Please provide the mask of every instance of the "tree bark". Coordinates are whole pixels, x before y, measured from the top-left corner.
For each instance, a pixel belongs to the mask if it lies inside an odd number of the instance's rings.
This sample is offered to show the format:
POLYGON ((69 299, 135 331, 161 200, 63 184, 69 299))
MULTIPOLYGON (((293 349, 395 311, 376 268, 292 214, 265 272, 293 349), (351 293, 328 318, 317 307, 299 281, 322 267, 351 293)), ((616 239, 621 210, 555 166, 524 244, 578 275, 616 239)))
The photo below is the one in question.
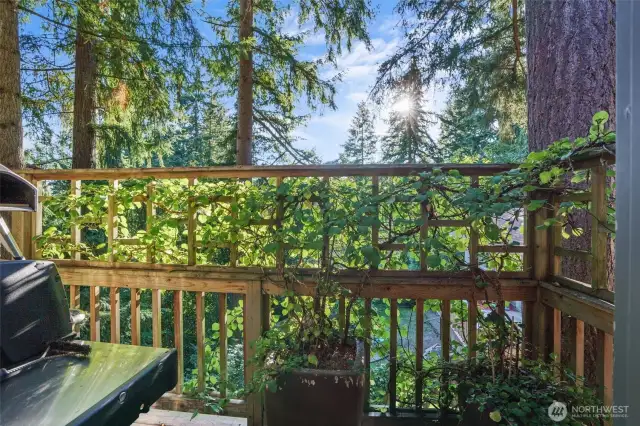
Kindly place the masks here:
MULTIPOLYGON (((252 136, 253 114, 253 82, 252 78, 253 70, 252 52, 244 44, 239 60, 238 108, 238 121, 236 155, 236 163, 239 165, 248 165, 252 163, 252 136)), ((239 40, 242 43, 253 36, 253 0, 240 0, 240 15, 239 40)))
MULTIPOLYGON (((610 128, 615 129, 615 0, 582 0, 578 1, 528 0, 526 4, 527 62, 528 66, 527 87, 529 151, 542 150, 555 141, 564 137, 574 138, 587 135, 594 113, 605 109, 610 115, 610 128)), ((591 243, 591 220, 586 212, 573 216, 573 221, 586 232, 580 237, 573 237, 563 242, 564 247, 590 251, 591 243)), ((585 335, 585 373, 588 383, 595 384, 595 368, 597 356, 596 330, 588 326, 585 335)), ((591 282, 591 265, 583 261, 564 258, 562 264, 562 275, 587 283, 591 282)), ((609 271, 613 271, 613 251, 610 243, 608 265, 609 271)), ((570 349, 563 344, 562 361, 568 359, 570 349)), ((569 324, 565 315, 563 329, 569 324)), ((610 272, 610 284, 614 275, 610 272)))
POLYGON ((16 0, 0 0, 0 163, 11 169, 20 169, 24 167, 21 112, 20 73, 20 56, 18 36, 18 12, 16 0))
POLYGON ((82 30, 88 26, 83 12, 78 10, 75 52, 75 75, 74 98, 72 168, 96 168, 96 135, 95 131, 96 115, 97 61, 95 51, 95 41, 82 30))
MULTIPOLYGON (((562 137, 574 138, 587 135, 594 113, 604 110, 610 113, 609 125, 614 130, 615 121, 615 2, 608 0, 559 1, 551 0, 529 0, 526 5, 527 54, 528 74, 528 138, 530 151, 541 150, 562 137)), ((585 262, 571 259, 563 259, 563 275, 586 282, 590 282, 590 265, 585 262)), ((586 230, 582 237, 569 239, 565 243, 568 248, 590 250, 590 223, 586 215, 573 218, 586 230)))

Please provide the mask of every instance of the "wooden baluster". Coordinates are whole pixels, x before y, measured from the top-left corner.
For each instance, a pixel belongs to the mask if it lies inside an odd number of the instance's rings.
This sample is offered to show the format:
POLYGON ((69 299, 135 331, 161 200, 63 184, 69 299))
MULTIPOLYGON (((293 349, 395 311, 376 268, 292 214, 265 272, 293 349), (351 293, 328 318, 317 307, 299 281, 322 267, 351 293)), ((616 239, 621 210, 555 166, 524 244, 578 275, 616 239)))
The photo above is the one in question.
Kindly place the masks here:
MULTIPOLYGON (((372 246, 377 248, 379 245, 379 226, 376 222, 376 224, 372 225, 372 246)), ((379 193, 379 176, 372 176, 372 196, 376 197, 379 193)), ((376 203, 376 207, 375 216, 379 221, 379 207, 376 203)))
POLYGON ((115 249, 115 243, 118 234, 117 227, 117 202, 115 193, 118 189, 118 180, 110 180, 110 184, 112 187, 113 194, 108 195, 108 201, 107 234, 108 244, 109 262, 115 262, 117 257, 115 249))
POLYGON ((24 257, 28 260, 31 256, 30 257, 29 253, 31 245, 27 237, 27 230, 30 226, 25 226, 26 223, 31 223, 26 220, 26 212, 14 211, 11 214, 11 233, 13 236, 24 257))
MULTIPOLYGON (((247 292, 245 299, 244 320, 244 337, 246 353, 245 360, 245 384, 251 381, 256 370, 256 366, 247 362, 255 353, 254 342, 262 335, 262 320, 263 316, 261 312, 262 306, 262 283, 259 281, 253 281, 248 283, 247 292)), ((248 426, 262 426, 262 396, 257 393, 251 393, 247 399, 247 410, 249 417, 248 426)))
MULTIPOLYGON (((284 217, 284 198, 280 196, 277 196, 276 213, 276 229, 279 234, 282 229, 284 217)), ((285 261, 284 257, 285 253, 283 244, 280 244, 277 250, 276 255, 276 267, 279 269, 283 269, 285 266, 285 261)), ((278 189, 284 182, 284 178, 278 177, 276 180, 276 185, 278 189)))
POLYGON ((470 299, 472 300, 468 300, 468 331, 467 329, 468 337, 468 355, 470 359, 476 358, 476 351, 474 347, 477 343, 477 316, 478 314, 477 303, 475 299, 470 299))
MULTIPOLYGON (((470 237, 469 246, 469 263, 473 269, 473 267, 479 267, 478 253, 479 251, 479 236, 477 231, 470 226, 470 232, 469 239, 470 237)), ((479 176, 471 176, 471 187, 479 187, 479 176)))
POLYGON ((90 341, 100 341, 100 287, 94 286, 90 288, 90 341))
POLYGON ((597 346, 596 373, 596 377, 598 388, 598 394, 604 403, 605 406, 611 406, 613 402, 613 336, 602 331, 603 330, 597 330, 597 346))
POLYGON ((177 394, 181 394, 184 380, 184 362, 183 339, 183 292, 178 290, 173 292, 174 329, 174 341, 178 360, 177 364, 178 374, 177 384, 175 389, 177 394))
POLYGON ((451 305, 450 300, 441 300, 441 333, 442 355, 443 360, 448 362, 450 359, 450 347, 451 313, 451 305))
POLYGON ((206 308, 205 303, 205 293, 200 291, 195 293, 196 299, 195 298, 196 310, 196 332, 197 354, 197 365, 198 373, 197 377, 198 383, 198 390, 202 393, 205 389, 205 326, 206 328, 205 319, 206 308))
MULTIPOLYGON (((69 299, 70 309, 77 309, 80 305, 80 295, 79 288, 74 285, 69 285, 69 299)), ((70 196, 77 200, 81 195, 81 180, 70 180, 70 196)), ((73 225, 71 228, 71 243, 77 246, 81 243, 81 228, 77 225, 73 225)), ((72 250, 71 254, 71 258, 75 260, 81 260, 81 253, 76 250, 72 250)), ((81 215, 81 209, 78 207, 76 211, 79 218, 81 215)))
POLYGON ((346 322, 346 300, 344 296, 339 296, 338 303, 338 319, 339 325, 342 331, 344 331, 344 329, 346 322))
MULTIPOLYGON (((562 263, 562 257, 556 255, 556 247, 562 247, 562 228, 561 224, 554 224, 550 228, 549 236, 550 238, 549 263, 549 273, 554 276, 562 275, 561 267, 562 263)), ((560 206, 560 202, 558 196, 553 196, 551 204, 552 204, 552 217, 556 218, 560 206)))
POLYGON ((426 249, 424 245, 427 240, 428 236, 428 211, 429 207, 426 200, 420 204, 421 218, 422 219, 420 231, 420 263, 421 271, 427 271, 428 267, 427 262, 427 258, 428 254, 426 249))
MULTIPOLYGON (((238 236, 236 231, 231 231, 235 237, 236 241, 232 241, 230 247, 230 267, 237 267, 238 255, 238 245, 237 240, 238 236)), ((237 200, 234 198, 230 205, 231 209, 231 217, 236 220, 238 216, 237 212, 238 208, 237 200)))
POLYGON ((535 302, 527 301, 522 303, 522 307, 523 311, 522 316, 524 329, 523 330, 523 356, 527 359, 533 359, 534 357, 532 353, 534 334, 534 328, 535 302))
POLYGON ((561 351, 562 329, 562 312, 557 309, 553 309, 553 323, 552 327, 553 339, 553 353, 555 357, 555 375, 557 380, 560 380, 562 375, 561 360, 561 351))
POLYGON ((591 206, 592 224, 591 231, 592 237, 591 246, 592 260, 591 269, 592 287, 595 289, 608 289, 607 270, 607 231, 604 227, 607 222, 606 178, 606 167, 602 165, 592 168, 591 187, 592 197, 591 206))
MULTIPOLYGON (((146 232, 150 233, 153 225, 153 221, 155 216, 155 208, 153 202, 153 197, 155 184, 151 181, 147 186, 146 216, 146 232)), ((147 247, 147 252, 146 259, 147 263, 155 263, 155 248, 152 244, 152 246, 147 247)))
POLYGON ((227 359, 227 294, 222 293, 218 295, 218 311, 219 333, 219 350, 220 378, 220 394, 221 398, 226 398, 227 394, 227 382, 228 378, 227 359))
POLYGON ((364 343, 365 381, 364 385, 365 403, 365 408, 369 408, 370 394, 370 371, 371 349, 371 303, 371 299, 367 298, 364 303, 365 315, 363 323, 364 327, 365 343, 364 343))
MULTIPOLYGON (((159 289, 152 289, 152 338, 154 347, 162 347, 161 324, 161 294, 159 289)), ((131 327, 132 345, 141 345, 140 310, 140 299, 141 295, 140 290, 131 288, 131 327)), ((145 204, 146 210, 146 232, 150 234, 152 227, 155 214, 155 208, 153 203, 154 183, 151 182, 146 185, 147 199, 145 204)), ((146 255, 146 263, 155 263, 155 248, 148 245, 146 255)))
MULTIPOLYGON (((187 223, 187 237, 188 265, 196 265, 196 214, 195 199, 193 196, 189 196, 188 202, 187 223)), ((189 192, 194 188, 193 187, 197 182, 195 178, 189 178, 188 182, 189 192)))
POLYGON ((120 343, 120 288, 114 287, 110 287, 110 317, 111 343, 120 343))
POLYGON ((423 396, 422 391, 423 383, 422 370, 423 372, 424 342, 424 299, 416 299, 416 376, 417 374, 416 380, 415 399, 416 411, 420 412, 422 409, 422 400, 423 396))
POLYGON ((162 347, 162 334, 161 315, 162 311, 161 304, 161 292, 157 289, 152 289, 152 329, 153 347, 162 347))
POLYGON ((576 381, 578 386, 584 386, 584 358, 585 354, 584 339, 584 322, 575 318, 571 318, 571 328, 569 336, 569 345, 570 359, 569 366, 576 376, 576 381))
MULTIPOLYGON (((32 231, 31 233, 34 238, 41 235, 43 231, 43 204, 40 198, 44 196, 43 191, 43 182, 38 180, 32 182, 36 187, 38 191, 37 211, 31 214, 31 227, 32 231)), ((41 258, 41 253, 37 246, 36 242, 32 238, 31 245, 31 256, 33 259, 37 259, 41 258)))
POLYGON ((397 299, 390 299, 390 365, 389 370, 390 374, 389 379, 389 408, 391 415, 396 415, 396 398, 397 400, 396 391, 397 367, 397 344, 398 322, 398 310, 397 299))
POLYGON ((130 288, 130 300, 131 322, 131 345, 141 345, 141 335, 140 320, 141 316, 140 312, 141 300, 141 296, 140 289, 136 288, 130 288))

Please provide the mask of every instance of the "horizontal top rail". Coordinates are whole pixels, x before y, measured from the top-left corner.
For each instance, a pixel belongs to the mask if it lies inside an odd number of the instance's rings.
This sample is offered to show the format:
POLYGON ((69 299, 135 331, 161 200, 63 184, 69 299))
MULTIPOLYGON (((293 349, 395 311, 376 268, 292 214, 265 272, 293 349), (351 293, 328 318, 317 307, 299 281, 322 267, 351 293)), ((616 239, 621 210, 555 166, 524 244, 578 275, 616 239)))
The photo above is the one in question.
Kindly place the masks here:
POLYGON ((173 179, 206 177, 213 178, 289 177, 337 177, 360 176, 408 176, 437 169, 444 171, 457 170, 464 176, 482 176, 491 175, 511 170, 518 166, 514 164, 373 164, 369 165, 305 165, 283 166, 229 166, 195 167, 151 168, 76 169, 21 169, 18 174, 31 176, 38 180, 95 180, 118 179, 155 178, 173 179))

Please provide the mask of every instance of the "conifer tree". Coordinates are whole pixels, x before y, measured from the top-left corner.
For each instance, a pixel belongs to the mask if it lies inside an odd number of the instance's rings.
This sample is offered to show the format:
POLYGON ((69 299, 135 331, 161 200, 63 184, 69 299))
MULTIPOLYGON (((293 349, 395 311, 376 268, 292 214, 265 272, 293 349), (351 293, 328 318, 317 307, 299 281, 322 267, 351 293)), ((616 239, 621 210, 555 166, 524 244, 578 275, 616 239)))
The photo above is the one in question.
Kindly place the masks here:
POLYGON ((344 164, 369 164, 375 162, 376 157, 377 141, 378 139, 375 133, 373 118, 365 102, 358 103, 358 108, 350 126, 348 139, 343 146, 343 151, 340 157, 340 162, 344 164))
POLYGON ((441 156, 436 143, 428 132, 429 127, 434 121, 431 113, 426 110, 423 104, 423 87, 420 72, 418 68, 417 61, 413 60, 404 76, 398 82, 394 93, 392 111, 388 120, 389 126, 387 133, 383 138, 382 143, 383 161, 393 163, 407 163, 436 162, 440 160, 441 156))

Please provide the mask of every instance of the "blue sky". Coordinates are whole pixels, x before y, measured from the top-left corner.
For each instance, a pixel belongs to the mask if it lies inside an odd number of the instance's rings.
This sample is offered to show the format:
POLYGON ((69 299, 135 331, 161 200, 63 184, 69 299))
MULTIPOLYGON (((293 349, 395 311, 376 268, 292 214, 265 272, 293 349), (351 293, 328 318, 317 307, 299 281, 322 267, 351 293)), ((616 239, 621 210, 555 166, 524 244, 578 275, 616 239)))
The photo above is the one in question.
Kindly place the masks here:
MULTIPOLYGON (((378 11, 376 18, 370 26, 370 35, 372 42, 372 49, 368 50, 362 42, 355 43, 351 52, 344 52, 338 61, 338 70, 327 68, 323 71, 325 76, 332 76, 338 71, 343 72, 343 81, 337 85, 336 96, 337 111, 326 109, 314 113, 305 127, 298 129, 296 134, 300 139, 297 146, 305 148, 315 148, 322 161, 331 161, 337 159, 343 145, 347 138, 347 131, 360 101, 367 99, 370 90, 375 81, 378 65, 393 53, 401 42, 402 32, 397 26, 399 18, 393 11, 396 1, 377 0, 373 2, 378 11)), ((436 112, 442 110, 446 101, 446 90, 441 88, 437 90, 431 89, 427 94, 425 105, 427 109, 436 112)), ((324 49, 324 39, 320 36, 311 36, 301 54, 313 56, 324 49)), ((381 136, 387 131, 385 121, 392 105, 385 105, 376 112, 375 131, 381 136)), ((438 137, 438 127, 431 128, 432 136, 438 137)))
MULTIPOLYGON (((297 146, 301 148, 314 148, 323 162, 336 160, 347 138, 347 132, 359 102, 368 98, 369 92, 376 79, 378 65, 392 54, 402 41, 402 30, 396 26, 400 18, 392 11, 397 1, 383 0, 371 0, 377 12, 374 21, 370 23, 371 50, 367 48, 363 42, 355 42, 350 51, 343 51, 338 60, 338 68, 327 66, 321 70, 322 77, 329 78, 342 73, 342 81, 337 84, 335 101, 337 106, 336 111, 326 108, 309 112, 303 101, 299 107, 299 113, 311 113, 308 123, 295 131, 295 135, 298 139, 297 146)), ((305 59, 311 59, 321 57, 325 50, 324 34, 310 34, 299 54, 305 59)), ((430 89, 425 100, 426 109, 436 112, 442 110, 446 101, 446 89, 441 88, 436 90, 430 89)), ((385 105, 375 110, 375 121, 376 133, 380 136, 384 135, 386 128, 385 120, 392 105, 385 105)), ((33 18, 21 28, 22 32, 38 33, 41 21, 37 18, 33 18)), ((211 0, 204 5, 209 13, 224 12, 219 6, 225 3, 218 0, 211 0)), ((285 26, 286 31, 296 32, 301 30, 297 27, 295 10, 285 26)), ((439 132, 437 124, 431 130, 432 136, 437 138, 439 132)), ((34 143, 25 136, 25 148, 31 148, 34 143)), ((41 13, 49 14, 46 9, 40 8, 41 13)), ((204 23, 202 30, 207 31, 207 27, 204 23)))

